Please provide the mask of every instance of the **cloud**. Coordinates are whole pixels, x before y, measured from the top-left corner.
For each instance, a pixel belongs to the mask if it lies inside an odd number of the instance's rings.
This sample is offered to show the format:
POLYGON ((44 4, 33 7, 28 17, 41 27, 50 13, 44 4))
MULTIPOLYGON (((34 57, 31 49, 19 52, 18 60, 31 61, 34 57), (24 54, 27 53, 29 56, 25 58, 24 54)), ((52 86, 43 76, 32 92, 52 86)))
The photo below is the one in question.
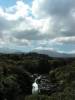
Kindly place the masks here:
POLYGON ((46 16, 51 15, 49 16, 54 15, 61 16, 68 15, 73 8, 74 10, 75 2, 74 0, 34 0, 32 6, 33 13, 36 17, 36 15, 39 16, 43 16, 41 17, 46 16))
POLYGON ((20 18, 24 18, 24 17, 28 16, 30 8, 29 7, 29 6, 22 1, 16 1, 16 5, 6 8, 6 11, 4 15, 8 20, 16 20, 20 18))
POLYGON ((24 45, 25 46, 30 44, 29 40, 28 40, 25 38, 23 38, 25 36, 21 34, 25 33, 21 31, 24 31, 25 29, 25 31, 31 28, 32 28, 29 23, 27 19, 28 18, 29 10, 29 6, 22 1, 16 1, 16 5, 14 5, 10 7, 4 9, 3 7, 0 7, 0 38, 1 44, 11 44, 12 43, 16 45, 24 45), (19 34, 17 35, 18 36, 15 36, 14 32, 15 34, 15 32, 19 34), (19 36, 18 35, 20 35, 22 38, 18 38, 19 36))
POLYGON ((2 46, 6 45, 4 46, 14 44, 20 46, 29 46, 31 44, 30 41, 29 41, 25 39, 18 39, 14 37, 9 37, 11 36, 7 37, 9 36, 2 38, 0 38, 0 45, 4 45, 2 46))
POLYGON ((31 44, 30 41, 29 41, 25 39, 19 39, 21 40, 14 38, 13 37, 11 41, 10 39, 11 42, 17 45, 22 46, 29 46, 31 44))
POLYGON ((34 51, 39 50, 47 50, 54 51, 54 48, 46 47, 45 48, 41 46, 39 47, 34 48, 34 51))
POLYGON ((49 22, 48 24, 46 21, 45 25, 48 29, 47 29, 45 33, 48 33, 49 34, 49 38, 52 37, 61 36, 59 37, 64 36, 74 36, 75 34, 75 27, 74 29, 75 23, 75 0, 34 0, 33 3, 32 7, 32 11, 33 15, 37 18, 41 18, 42 20, 42 18, 46 19, 50 18, 51 20, 47 22, 49 22), (47 24, 46 26, 46 22, 47 24))
POLYGON ((75 0, 32 0, 32 6, 29 5, 22 0, 17 0, 15 5, 14 5, 7 7, 3 8, 5 7, 0 6, 0 43, 4 45, 8 44, 12 44, 20 46, 30 46, 31 48, 35 48, 40 47, 49 49, 48 48, 60 49, 65 44, 67 49, 67 44, 73 44, 74 46, 75 40, 75 0))
POLYGON ((32 29, 31 30, 27 30, 19 32, 16 33, 15 31, 14 36, 15 37, 19 39, 24 39, 33 40, 40 39, 40 36, 37 34, 40 33, 36 30, 32 29))
POLYGON ((75 36, 70 36, 72 37, 62 37, 56 38, 51 41, 52 42, 60 44, 75 44, 75 36))

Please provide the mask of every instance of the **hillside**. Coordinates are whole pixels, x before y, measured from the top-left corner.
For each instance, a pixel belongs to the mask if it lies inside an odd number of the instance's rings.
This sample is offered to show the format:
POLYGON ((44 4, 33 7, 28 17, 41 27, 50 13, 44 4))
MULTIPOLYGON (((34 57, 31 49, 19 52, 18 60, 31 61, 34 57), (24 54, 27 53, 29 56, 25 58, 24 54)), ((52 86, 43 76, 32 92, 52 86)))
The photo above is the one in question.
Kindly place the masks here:
MULTIPOLYGON (((75 99, 75 58, 62 58, 50 57, 47 55, 40 54, 34 53, 29 53, 27 54, 0 54, 0 95, 1 95, 0 99, 3 100, 6 98, 8 99, 6 100, 10 100, 11 97, 15 97, 11 99, 14 100, 39 100, 37 99, 39 97, 35 96, 31 95, 32 84, 35 78, 36 77, 31 77, 35 75, 33 74, 38 74, 42 76, 40 84, 41 87, 42 82, 49 86, 55 86, 49 89, 50 93, 45 92, 47 90, 43 89, 44 92, 41 92, 38 96, 39 96, 40 100, 43 100, 44 97, 44 100, 60 100, 59 98, 61 98, 61 100, 73 100, 75 99), (46 81, 49 81, 48 85, 46 82, 46 81), (46 78, 46 79, 44 78, 45 76, 46 78), (31 96, 26 96, 29 95, 31 96), (47 78, 48 76, 48 80, 47 78), (45 96, 42 96, 43 95, 45 96), (54 99, 51 99, 52 98, 54 99)), ((42 86, 41 88, 43 88, 42 86)))

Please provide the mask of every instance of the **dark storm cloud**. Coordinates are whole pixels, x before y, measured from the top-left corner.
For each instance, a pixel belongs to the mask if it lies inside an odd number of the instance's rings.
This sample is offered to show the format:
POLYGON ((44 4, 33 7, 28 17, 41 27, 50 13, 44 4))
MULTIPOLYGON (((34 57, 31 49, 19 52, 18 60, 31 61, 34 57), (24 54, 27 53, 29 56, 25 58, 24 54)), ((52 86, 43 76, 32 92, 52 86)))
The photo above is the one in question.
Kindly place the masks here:
MULTIPOLYGON (((54 38, 55 37, 60 36, 71 36, 75 35, 75 27, 74 29, 75 25, 75 0, 43 0, 37 1, 39 0, 34 0, 33 7, 33 13, 36 17, 36 15, 40 17, 38 18, 44 18, 44 17, 46 18, 51 17, 52 19, 52 24, 53 22, 52 26, 52 30, 53 31, 49 30, 49 34, 55 34, 54 38), (35 5, 36 3, 36 7, 35 5)), ((51 29, 51 26, 50 27, 51 29)))
MULTIPOLYGON (((41 2, 40 3, 38 2, 39 3, 39 7, 41 11, 45 12, 46 14, 50 14, 51 15, 52 14, 52 15, 63 16, 69 14, 72 9, 75 9, 75 0, 40 0, 41 2)), ((36 1, 36 0, 35 0, 36 1)), ((38 0, 37 1, 38 1, 38 0)))
POLYGON ((14 37, 18 38, 16 39, 21 39, 34 40, 40 40, 48 38, 49 37, 43 36, 45 35, 40 35, 40 31, 39 30, 31 29, 29 30, 22 31, 20 32, 15 32, 11 34, 15 36, 14 37))

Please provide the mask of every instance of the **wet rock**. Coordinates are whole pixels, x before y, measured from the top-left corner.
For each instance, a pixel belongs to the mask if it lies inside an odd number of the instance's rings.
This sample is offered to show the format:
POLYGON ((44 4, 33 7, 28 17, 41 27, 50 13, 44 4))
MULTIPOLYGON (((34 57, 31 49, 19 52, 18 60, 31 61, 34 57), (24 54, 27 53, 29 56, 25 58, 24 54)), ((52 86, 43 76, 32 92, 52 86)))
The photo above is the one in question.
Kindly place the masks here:
POLYGON ((39 82, 38 80, 38 83, 40 94, 48 94, 48 95, 52 93, 56 90, 57 85, 52 83, 51 82, 48 75, 41 75, 41 78, 39 82))

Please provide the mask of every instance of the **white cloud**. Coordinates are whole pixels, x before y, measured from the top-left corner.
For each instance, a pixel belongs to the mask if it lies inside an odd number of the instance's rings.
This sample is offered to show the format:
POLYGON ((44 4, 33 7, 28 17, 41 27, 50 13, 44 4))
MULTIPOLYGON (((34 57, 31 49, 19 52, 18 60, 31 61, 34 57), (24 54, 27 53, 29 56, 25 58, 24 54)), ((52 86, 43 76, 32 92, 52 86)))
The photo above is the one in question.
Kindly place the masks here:
POLYGON ((0 7, 0 16, 4 16, 4 9, 3 11, 2 7, 0 7))
POLYGON ((11 42, 19 46, 29 46, 31 44, 29 40, 23 39, 19 39, 21 40, 14 38, 13 37, 11 41, 10 39, 11 42))
POLYGON ((5 10, 2 9, 4 8, 0 8, 0 15, 1 15, 7 19, 8 20, 18 20, 20 18, 26 18, 24 17, 28 16, 30 8, 29 6, 22 1, 16 1, 16 5, 10 6, 12 7, 5 8, 5 10))
POLYGON ((34 48, 34 50, 47 50, 54 51, 54 48, 47 47, 43 47, 42 46, 34 48))
POLYGON ((25 39, 20 39, 20 40, 14 37, 6 36, 7 37, 0 38, 0 45, 9 45, 14 44, 18 46, 27 46, 31 45, 30 41, 25 39))
POLYGON ((68 37, 62 37, 56 38, 51 41, 52 42, 60 44, 75 44, 75 36, 72 36, 68 37))

